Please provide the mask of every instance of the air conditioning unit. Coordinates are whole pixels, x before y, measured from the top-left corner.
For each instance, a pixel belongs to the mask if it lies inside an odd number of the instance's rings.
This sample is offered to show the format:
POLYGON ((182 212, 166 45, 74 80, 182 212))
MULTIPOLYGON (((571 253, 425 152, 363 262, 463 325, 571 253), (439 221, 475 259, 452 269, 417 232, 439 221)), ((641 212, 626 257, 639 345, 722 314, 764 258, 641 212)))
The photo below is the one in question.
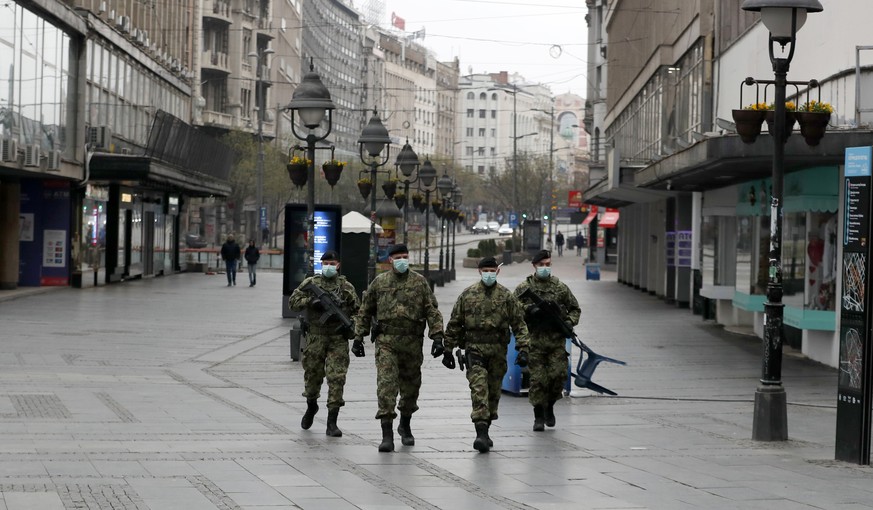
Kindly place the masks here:
POLYGON ((59 171, 61 164, 61 150, 52 150, 48 152, 47 163, 47 171, 59 171))
POLYGON ((0 139, 0 159, 2 162, 13 163, 17 162, 18 154, 18 142, 16 139, 8 138, 0 139))
POLYGON ((129 16, 121 16, 120 19, 120 30, 124 33, 129 33, 131 29, 131 21, 129 16))
POLYGON ((99 5, 98 11, 98 15, 100 15, 106 12, 107 8, 106 1, 101 1, 99 5))
POLYGON ((39 144, 29 144, 25 146, 25 155, 24 166, 29 167, 40 167, 40 161, 41 153, 39 144))
POLYGON ((146 40, 145 31, 135 29, 136 34, 134 37, 134 41, 137 45, 142 46, 146 45, 146 40))
POLYGON ((93 149, 100 149, 107 150, 111 143, 112 134, 111 129, 107 126, 89 126, 88 141, 93 149))

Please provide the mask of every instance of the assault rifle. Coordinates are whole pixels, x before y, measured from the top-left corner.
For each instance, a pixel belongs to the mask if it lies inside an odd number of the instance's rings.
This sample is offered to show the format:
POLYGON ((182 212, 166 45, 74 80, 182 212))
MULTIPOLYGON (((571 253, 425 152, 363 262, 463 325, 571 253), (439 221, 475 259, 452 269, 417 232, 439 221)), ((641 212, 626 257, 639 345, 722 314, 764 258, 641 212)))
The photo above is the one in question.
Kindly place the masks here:
POLYGON ((315 284, 311 280, 301 287, 302 291, 309 292, 316 299, 320 302, 325 311, 318 320, 319 324, 324 325, 332 318, 338 319, 341 323, 336 329, 336 333, 350 334, 354 329, 354 324, 350 318, 346 315, 342 309, 336 302, 330 293, 325 291, 315 284))
POLYGON ((580 355, 574 377, 576 386, 583 387, 603 394, 616 395, 616 393, 595 383, 591 379, 594 371, 599 363, 605 361, 626 366, 626 362, 597 354, 583 343, 578 337, 572 327, 562 319, 562 313, 555 303, 544 300, 531 289, 527 288, 518 296, 523 300, 528 299, 541 310, 537 318, 542 320, 570 340, 583 351, 580 355), (583 362, 584 353, 589 354, 583 362))
POLYGON ((460 349, 456 349, 456 355, 458 363, 459 370, 463 372, 466 368, 467 364, 467 359, 465 353, 460 349))

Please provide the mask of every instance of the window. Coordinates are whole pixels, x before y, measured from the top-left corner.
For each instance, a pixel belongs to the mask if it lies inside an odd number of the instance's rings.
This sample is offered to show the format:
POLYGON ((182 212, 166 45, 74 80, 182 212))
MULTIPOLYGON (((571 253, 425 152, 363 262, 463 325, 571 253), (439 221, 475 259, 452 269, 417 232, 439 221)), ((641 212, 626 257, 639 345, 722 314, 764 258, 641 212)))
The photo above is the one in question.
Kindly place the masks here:
POLYGON ((474 110, 472 109, 467 109, 467 118, 473 118, 474 116, 474 110))
POLYGON ((492 119, 496 119, 497 115, 497 110, 491 110, 491 117, 492 119))
POLYGON ((491 147, 490 150, 490 155, 493 156, 491 157, 496 156, 496 149, 495 147, 491 147))
POLYGON ((466 146, 465 150, 467 156, 473 156, 473 147, 471 146, 466 146))
POLYGON ((479 112, 479 118, 486 118, 486 110, 482 109, 480 109, 479 112))
POLYGON ((477 169, 477 173, 480 175, 484 175, 485 171, 485 166, 483 165, 479 165, 477 169))
POLYGON ((487 96, 485 92, 481 92, 479 98, 481 100, 487 100, 487 96))
POLYGON ((473 92, 468 92, 467 96, 465 97, 469 100, 474 100, 475 98, 475 96, 473 92))
POLYGON ((478 132, 478 136, 483 137, 485 136, 486 130, 485 128, 479 128, 478 132))
POLYGON ((489 135, 493 138, 496 137, 496 128, 491 128, 491 135, 489 135))
POLYGON ((499 98, 498 97, 496 93, 492 93, 491 99, 495 101, 499 98))
POLYGON ((474 132, 474 128, 470 127, 466 128, 466 136, 468 137, 472 137, 474 132))
POLYGON ((484 156, 485 154, 485 147, 479 147, 477 151, 477 154, 480 156, 484 156))

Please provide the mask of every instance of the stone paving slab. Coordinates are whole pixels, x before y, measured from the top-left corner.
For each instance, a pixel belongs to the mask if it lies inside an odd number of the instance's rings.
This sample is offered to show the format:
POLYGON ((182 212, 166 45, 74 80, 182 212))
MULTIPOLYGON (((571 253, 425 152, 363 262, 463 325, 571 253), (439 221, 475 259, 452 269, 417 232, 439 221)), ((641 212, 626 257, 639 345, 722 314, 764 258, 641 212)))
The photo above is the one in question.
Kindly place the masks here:
MULTIPOLYGON (((834 461, 836 372, 786 350, 783 373, 789 404, 789 442, 765 443, 751 441, 753 398, 760 370, 760 343, 756 338, 731 334, 684 311, 614 281, 614 274, 603 272, 601 281, 586 281, 580 257, 554 258, 555 274, 570 285, 584 310, 578 336, 597 352, 629 362, 627 366, 601 364, 594 380, 620 394, 610 398, 577 388, 557 405, 558 427, 539 434, 531 432, 532 410, 525 397, 504 394, 492 432, 496 448, 485 456, 472 450, 469 393, 464 376, 426 355, 420 409, 412 421, 417 444, 386 455, 375 451, 381 437, 376 411, 373 345, 368 343, 366 358, 352 358, 340 422, 343 438, 325 437, 325 403, 308 432, 298 428, 303 409, 301 365, 288 358, 288 321, 280 317, 281 274, 263 271, 257 287, 226 287, 222 275, 186 274, 82 290, 56 289, 0 298, 0 510, 143 509, 476 509, 792 509, 873 508, 873 469, 834 461)), ((437 288, 437 298, 446 320, 458 293, 477 279, 477 272, 457 265, 458 280, 437 288)), ((503 266, 498 280, 513 289, 530 271, 529 264, 503 266)))

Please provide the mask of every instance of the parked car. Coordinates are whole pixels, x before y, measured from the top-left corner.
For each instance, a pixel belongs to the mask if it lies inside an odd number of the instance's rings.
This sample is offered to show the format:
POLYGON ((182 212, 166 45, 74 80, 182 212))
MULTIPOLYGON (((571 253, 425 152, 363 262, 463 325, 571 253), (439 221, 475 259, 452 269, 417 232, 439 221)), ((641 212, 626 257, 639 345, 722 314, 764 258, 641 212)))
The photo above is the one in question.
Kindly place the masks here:
POLYGON ((208 243, 197 234, 187 234, 185 238, 186 246, 190 248, 203 248, 207 247, 208 243))
POLYGON ((497 231, 499 235, 503 236, 504 235, 512 235, 513 231, 513 230, 508 224, 504 224, 499 227, 498 231, 497 231))
POLYGON ((475 223, 472 229, 472 234, 485 234, 489 233, 489 228, 487 222, 482 221, 475 223))
POLYGON ((491 221, 486 223, 490 233, 497 233, 500 227, 499 223, 495 221, 491 221))

